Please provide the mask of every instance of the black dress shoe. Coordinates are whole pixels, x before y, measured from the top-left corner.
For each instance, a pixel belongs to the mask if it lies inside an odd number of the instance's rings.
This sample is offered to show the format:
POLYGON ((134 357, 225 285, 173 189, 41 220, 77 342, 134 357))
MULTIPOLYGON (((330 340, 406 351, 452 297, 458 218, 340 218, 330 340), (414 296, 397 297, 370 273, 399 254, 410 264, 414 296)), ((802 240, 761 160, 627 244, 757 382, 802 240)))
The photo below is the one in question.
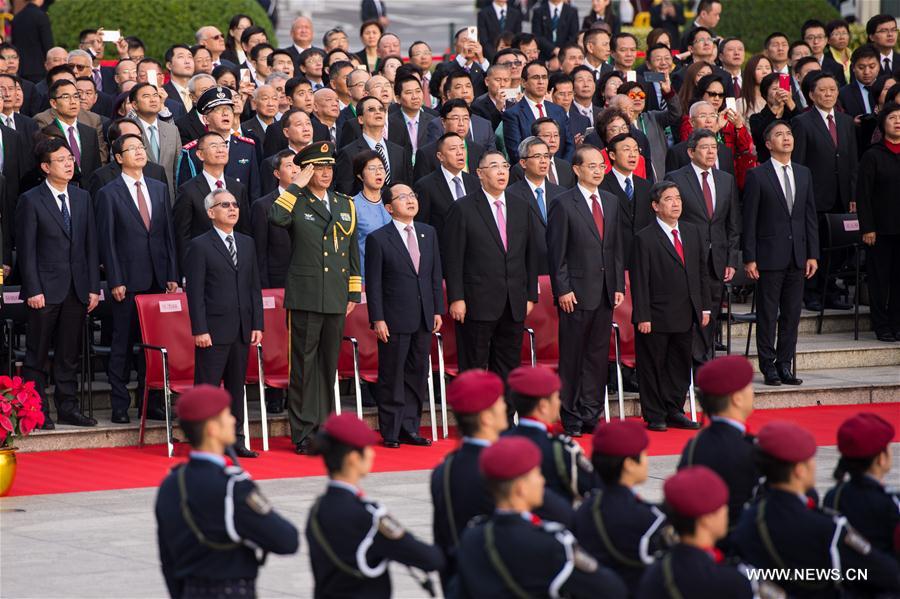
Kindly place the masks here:
POLYGON ((782 383, 780 378, 777 373, 773 372, 763 372, 764 378, 764 384, 768 386, 781 386, 782 383))
POLYGON ((700 424, 691 420, 682 414, 676 414, 676 415, 668 417, 666 423, 669 427, 690 430, 696 430, 700 428, 700 424))
POLYGON ((147 414, 146 416, 147 420, 162 421, 166 420, 165 412, 162 408, 147 406, 147 414))
POLYGON ((267 412, 270 414, 280 414, 284 412, 283 402, 279 401, 274 401, 270 403, 266 401, 267 412))
POLYGON ((111 422, 117 424, 126 424, 130 423, 130 419, 127 410, 114 410, 111 417, 111 422))
POLYGON ((788 368, 783 368, 778 370, 778 376, 781 382, 782 383, 788 385, 801 385, 803 381, 795 376, 788 368))
POLYGON ((716 342, 715 345, 715 351, 720 352, 727 351, 727 347, 724 343, 720 342, 716 342))
POLYGON ((310 455, 310 448, 311 442, 308 437, 296 445, 295 449, 295 453, 299 455, 310 455))
POLYGON ((565 429, 564 434, 572 438, 579 438, 583 436, 583 433, 579 430, 566 430, 565 429))
POLYGON ((400 438, 400 443, 412 445, 417 446, 431 446, 433 442, 429 439, 425 438, 418 435, 409 435, 400 438))
POLYGON ((668 428, 665 422, 649 422, 647 425, 648 430, 659 432, 667 432, 668 428))
POLYGON ((819 312, 823 310, 823 306, 820 300, 816 299, 817 300, 812 300, 805 302, 805 307, 807 311, 819 312))
POLYGON ((838 299, 827 299, 825 305, 826 309, 843 310, 847 310, 852 309, 853 305, 838 299))
POLYGON ((884 342, 894 342, 898 340, 898 336, 893 333, 889 332, 883 332, 881 333, 876 333, 876 340, 884 342))
POLYGON ((244 458, 257 458, 259 455, 259 453, 253 450, 248 449, 243 445, 237 445, 237 443, 234 447, 235 454, 239 457, 244 458))
POLYGON ((400 445, 401 444, 397 441, 390 441, 386 440, 382 442, 385 448, 392 449, 399 449, 400 445))
POLYGON ((95 419, 85 416, 76 410, 67 414, 59 416, 57 420, 60 423, 83 427, 88 427, 95 426, 97 423, 95 419))
POLYGON ((44 423, 40 426, 40 430, 55 430, 55 425, 53 420, 48 416, 46 416, 44 423))

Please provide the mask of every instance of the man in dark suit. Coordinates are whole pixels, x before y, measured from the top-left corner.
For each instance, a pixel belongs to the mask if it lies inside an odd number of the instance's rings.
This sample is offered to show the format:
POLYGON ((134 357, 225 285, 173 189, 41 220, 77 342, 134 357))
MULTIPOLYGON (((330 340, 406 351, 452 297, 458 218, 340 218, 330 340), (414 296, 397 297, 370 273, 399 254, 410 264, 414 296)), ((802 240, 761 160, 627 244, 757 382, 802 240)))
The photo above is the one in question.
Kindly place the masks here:
POLYGON ((611 139, 606 149, 612 165, 611 172, 604 177, 598 188, 611 193, 618 197, 623 253, 623 263, 626 270, 630 270, 633 236, 653 220, 654 214, 650 206, 650 192, 651 184, 645 179, 634 174, 640 153, 636 138, 628 134, 620 134, 611 139))
POLYGON ((444 262, 450 315, 457 323, 457 338, 460 371, 478 368, 492 370, 503 378, 519 364, 525 318, 537 300, 537 252, 534 228, 529 206, 518 198, 505 194, 509 166, 500 152, 488 151, 482 157, 478 170, 481 187, 455 203, 449 213, 441 245, 445 253, 444 262))
POLYGON ((443 88, 439 87, 449 72, 462 71, 470 74, 473 91, 473 97, 469 101, 487 91, 484 81, 485 72, 490 65, 489 61, 485 59, 482 47, 478 40, 468 38, 468 27, 463 27, 454 34, 454 44, 455 58, 451 60, 446 60, 438 64, 435 68, 430 79, 429 88, 430 95, 440 99, 443 88))
POLYGON ((502 112, 506 106, 506 98, 503 90, 509 89, 511 85, 510 76, 510 69, 507 65, 494 64, 486 71, 485 80, 488 91, 474 99, 470 106, 473 113, 489 121, 491 126, 491 130, 495 131, 502 121, 502 112))
POLYGON ((21 298, 25 299, 29 310, 23 375, 25 379, 35 383, 35 389, 41 397, 46 429, 54 429, 46 394, 48 355, 53 346, 54 397, 59 422, 79 426, 94 426, 97 421, 82 414, 77 407, 75 378, 78 367, 84 317, 98 304, 100 287, 97 237, 90 197, 87 192, 69 184, 75 172, 75 159, 62 139, 52 138, 39 143, 35 151, 47 182, 28 191, 19 198, 16 214, 18 264, 22 279, 21 298))
POLYGON ((472 140, 471 110, 464 100, 457 98, 442 104, 440 112, 440 120, 435 119, 430 123, 429 135, 434 128, 444 131, 431 142, 419 147, 414 164, 413 179, 417 181, 433 172, 437 167, 439 160, 436 155, 437 149, 437 139, 448 133, 454 133, 464 140, 466 154, 465 171, 473 172, 481 157, 487 147, 472 140), (435 122, 439 123, 437 128, 435 122))
MULTIPOLYGON (((455 67, 444 80, 442 89, 444 99, 444 103, 464 101, 467 106, 471 106, 476 97, 471 74, 455 67)), ((466 134, 467 139, 478 143, 486 148, 492 149, 496 148, 495 133, 490 121, 476 114, 470 114, 470 120, 466 134)), ((435 140, 447 130, 440 121, 433 120, 427 127, 426 138, 429 142, 435 140)))
MULTIPOLYGON (((115 159, 96 170, 87 181, 85 188, 95 200, 98 192, 103 186, 119 177, 121 173, 121 166, 115 159)), ((143 130, 136 122, 128 118, 119 118, 111 123, 107 134, 110 145, 121 136, 126 134, 141 135, 143 130)), ((163 167, 148 160, 142 170, 144 177, 156 180, 167 185, 168 181, 165 171, 163 167)))
POLYGON ((354 156, 361 151, 371 149, 381 156, 387 171, 387 183, 392 184, 400 183, 413 184, 411 152, 402 146, 382 138, 388 110, 379 99, 368 95, 357 104, 358 120, 362 128, 362 137, 358 138, 342 148, 338 154, 335 178, 335 190, 351 197, 361 190, 361 180, 353 176, 351 165, 354 156))
POLYGON ((491 61, 496 52, 497 40, 502 33, 509 32, 516 34, 521 33, 523 16, 520 10, 506 0, 498 0, 481 9, 477 15, 478 40, 482 47, 486 58, 491 61))
POLYGON ((693 358, 695 363, 703 363, 711 359, 715 352, 715 341, 716 321, 720 307, 725 284, 733 278, 738 263, 740 210, 737 188, 734 177, 725 172, 715 168, 718 144, 712 131, 705 129, 695 129, 688 140, 688 151, 691 158, 691 164, 668 174, 665 178, 676 183, 683 201, 680 222, 693 224, 699 230, 706 253, 708 286, 713 309, 709 327, 695 331, 693 346, 693 358))
POLYGON ((681 3, 670 0, 665 0, 659 3, 653 3, 649 10, 651 27, 664 29, 667 33, 672 44, 677 44, 680 42, 679 27, 685 24, 684 7, 681 3))
MULTIPOLYGON (((706 129, 717 132, 719 115, 715 107, 705 101, 694 103, 690 108, 690 119, 693 129, 706 129)), ((665 163, 666 174, 689 165, 691 161, 687 145, 687 140, 674 145, 666 154, 665 163)), ((731 149, 723 143, 719 143, 717 149, 717 156, 715 167, 734 176, 734 155, 731 149)))
POLYGON ((423 109, 424 96, 420 80, 416 77, 411 75, 397 77, 394 84, 394 92, 400 109, 390 111, 388 118, 388 139, 409 149, 411 157, 416 155, 418 148, 428 143, 426 134, 431 121, 436 119, 433 113, 423 109))
POLYGON ((218 133, 205 133, 197 142, 197 150, 196 155, 202 164, 202 170, 198 175, 181 185, 178 189, 173 211, 176 248, 178 252, 180 269, 183 275, 187 274, 184 268, 187 250, 190 240, 208 230, 211 226, 209 217, 205 218, 206 210, 203 199, 214 189, 226 188, 236 198, 240 206, 236 229, 245 235, 251 235, 250 215, 251 211, 246 189, 240 182, 223 174, 227 162, 228 150, 223 138, 218 133))
POLYGON ((531 134, 531 124, 538 119, 548 117, 553 119, 558 124, 561 135, 559 157, 565 160, 570 160, 574 150, 574 144, 569 128, 569 121, 565 112, 560 106, 544 100, 548 89, 548 69, 540 63, 530 63, 523 68, 522 74, 525 95, 519 102, 505 110, 503 114, 503 127, 504 143, 511 160, 518 161, 517 149, 520 141, 531 134))
POLYGON ((605 165, 602 153, 594 146, 584 145, 575 152, 573 168, 578 179, 577 186, 558 197, 551 205, 547 224, 547 241, 553 296, 559 310, 559 370, 563 385, 560 396, 562 403, 560 418, 566 433, 574 436, 592 432, 603 410, 601 401, 607 385, 609 341, 613 311, 624 299, 625 285, 618 199, 613 194, 597 189, 604 178, 605 165))
POLYGON ((361 22, 372 21, 379 21, 383 26, 387 26, 388 20, 385 0, 362 0, 361 7, 360 18, 361 22))
POLYGON ((419 222, 427 223, 437 230, 439 241, 443 239, 443 232, 448 213, 455 202, 467 195, 476 191, 481 185, 476 176, 464 170, 467 163, 467 145, 458 134, 451 132, 445 134, 434 143, 429 145, 435 147, 434 166, 427 175, 416 181, 414 189, 418 197, 419 209, 415 218, 419 222))
MULTIPOLYGON (((824 213, 845 213, 850 211, 856 187, 858 157, 856 131, 853 118, 835 109, 838 97, 837 82, 832 74, 822 71, 807 76, 813 108, 792 119, 793 139, 792 159, 810 170, 812 175, 813 195, 820 218, 824 213)), ((825 284, 821 277, 813 277, 808 280, 805 291, 805 304, 808 309, 817 311, 821 308, 820 297, 825 284)), ((849 307, 833 297, 826 297, 826 307, 843 308, 849 307)))
POLYGON ((896 16, 889 14, 879 14, 870 18, 866 24, 867 41, 879 51, 878 60, 882 76, 886 76, 896 72, 900 66, 900 52, 896 51, 898 36, 896 16))
POLYGON ((632 319, 636 329, 635 341, 642 415, 651 431, 665 431, 669 425, 675 428, 698 429, 699 424, 686 418, 683 412, 684 401, 691 378, 692 363, 691 358, 692 326, 706 327, 710 320, 710 304, 706 261, 707 251, 700 232, 694 225, 678 220, 682 213, 682 201, 677 184, 665 180, 651 187, 651 206, 657 215, 656 220, 635 235, 630 280, 632 287, 633 309, 632 319))
MULTIPOLYGON (((140 135, 126 134, 117 138, 112 147, 113 160, 121 166, 121 175, 98 190, 95 200, 101 262, 104 266, 111 297, 112 333, 111 350, 107 371, 111 389, 112 423, 128 423, 131 398, 126 386, 130 378, 134 345, 140 338, 135 301, 136 293, 175 292, 178 286, 177 266, 168 187, 158 181, 144 177, 142 169, 149 160, 140 135)), ((139 381, 143 367, 142 358, 138 366, 139 381)), ((152 415, 165 419, 165 414, 152 415)))
POLYGON ((378 341, 378 374, 377 397, 380 430, 386 447, 398 449, 400 442, 430 447, 431 441, 419 435, 422 407, 427 398, 428 358, 432 333, 440 329, 444 311, 441 263, 436 230, 425 223, 413 223, 418 209, 416 195, 408 185, 397 184, 383 190, 382 196, 387 209, 393 217, 391 222, 367 236, 365 256, 366 288, 369 318, 378 341))
POLYGON ((223 385, 232 396, 231 411, 235 418, 236 441, 234 448, 239 457, 257 457, 257 452, 250 450, 243 432, 245 381, 249 344, 256 345, 262 342, 263 320, 262 295, 253 239, 235 231, 240 209, 238 200, 229 190, 218 188, 209 192, 204 201, 211 223, 210 230, 190 241, 185 268, 188 303, 195 344, 195 384, 223 385))
MULTIPOLYGON (((531 126, 531 135, 538 137, 547 144, 551 155, 550 164, 547 173, 548 182, 569 189, 573 188, 577 182, 571 163, 558 157, 560 145, 563 138, 560 125, 550 117, 535 120, 531 126)), ((510 181, 514 182, 519 180, 525 175, 520 164, 516 164, 511 170, 510 181)))
MULTIPOLYGON (((757 280, 757 345, 760 367, 767 385, 798 384, 802 383, 790 369, 795 354, 803 292, 803 280, 811 278, 818 268, 819 240, 816 211, 814 172, 792 159, 796 141, 790 126, 782 121, 774 121, 765 131, 766 146, 771 152, 771 160, 748 172, 743 199, 743 229, 742 244, 744 268, 750 278, 757 280)), ((815 144, 824 145, 826 140, 817 140, 815 144)))
MULTIPOLYGON (((19 197, 22 180, 27 174, 25 168, 29 158, 24 152, 20 137, 10 128, 0 125, 0 141, 2 141, 2 152, 0 152, 0 167, 4 176, 4 195, 3 202, 0 208, 3 219, 0 227, 10 249, 15 246, 15 239, 17 235, 14 218, 16 207, 19 197)), ((11 256, 3 252, 3 264, 12 265, 11 256)))
POLYGON ((575 42, 580 27, 577 8, 564 0, 549 0, 536 7, 532 15, 532 33, 537 39, 541 52, 541 58, 545 60, 549 59, 554 47, 561 47, 562 45, 575 42))
POLYGON ((50 21, 45 11, 41 7, 43 0, 27 0, 21 10, 16 14, 11 23, 12 29, 11 41, 21 53, 22 59, 20 70, 22 77, 36 83, 45 75, 44 64, 44 58, 46 54, 54 45, 50 21))
POLYGON ((874 113, 878 99, 873 97, 870 92, 871 88, 879 77, 880 71, 878 51, 872 45, 865 45, 855 49, 851 56, 851 81, 846 85, 840 88, 838 99, 840 105, 849 116, 855 117, 874 113))
POLYGON ((550 204, 567 189, 549 182, 546 178, 549 170, 552 156, 546 143, 536 136, 530 136, 521 142, 519 151, 520 159, 519 167, 522 171, 522 178, 507 187, 507 192, 510 196, 519 197, 530 206, 535 225, 538 269, 538 275, 546 275, 550 273, 546 235, 547 221, 550 204))
POLYGON ((49 135, 55 135, 65 140, 75 158, 77 167, 76 176, 79 185, 83 185, 89 179, 91 174, 102 165, 97 131, 77 120, 80 109, 80 102, 77 96, 78 90, 74 83, 65 79, 60 79, 52 84, 49 91, 50 104, 57 117, 51 124, 43 129, 49 135))

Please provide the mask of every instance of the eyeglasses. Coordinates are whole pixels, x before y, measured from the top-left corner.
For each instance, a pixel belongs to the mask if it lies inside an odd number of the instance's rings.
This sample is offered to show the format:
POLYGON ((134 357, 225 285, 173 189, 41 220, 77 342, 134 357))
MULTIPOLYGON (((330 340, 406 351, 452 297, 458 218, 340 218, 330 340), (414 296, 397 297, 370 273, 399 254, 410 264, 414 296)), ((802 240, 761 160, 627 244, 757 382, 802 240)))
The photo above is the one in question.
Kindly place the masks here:
POLYGON ((498 62, 499 65, 510 66, 522 66, 524 63, 524 61, 518 60, 514 60, 510 61, 507 61, 499 63, 498 62))
POLYGON ((237 201, 225 201, 217 203, 212 206, 213 208, 219 206, 223 207, 224 209, 228 209, 232 208, 239 209, 239 205, 237 201))
POLYGON ((804 39, 811 42, 818 41, 823 41, 827 39, 825 34, 818 34, 816 35, 807 35, 804 39))
POLYGON ((392 201, 399 200, 404 201, 406 200, 417 199, 418 195, 414 192, 408 192, 410 193, 405 193, 397 195, 392 197, 392 201))
POLYGON ((91 70, 92 67, 89 65, 82 65, 71 63, 70 63, 73 68, 77 71, 87 71, 91 70))
POLYGON ((703 94, 712 98, 725 98, 726 94, 723 92, 717 92, 707 91, 703 94))
POLYGON ((583 164, 579 166, 588 170, 595 171, 605 171, 605 165, 604 161, 599 163, 595 163, 583 164))
POLYGON ((374 166, 369 166, 365 167, 365 170, 370 173, 376 174, 381 173, 385 173, 386 169, 382 166, 378 165, 372 165, 374 166))
POLYGON ((366 112, 371 113, 384 113, 387 111, 382 107, 373 107, 366 108, 366 112))
POLYGON ((898 28, 894 27, 895 28, 881 29, 877 29, 874 34, 885 34, 889 35, 894 34, 896 35, 898 32, 898 28))
POLYGON ((50 159, 50 162, 55 162, 59 164, 65 164, 74 163, 75 159, 73 155, 68 155, 68 156, 57 158, 50 159))
POLYGON ((198 150, 204 151, 207 150, 213 150, 226 149, 228 146, 228 144, 223 142, 209 142, 205 147, 201 148, 198 147, 198 150))
POLYGON ((711 44, 713 40, 711 39, 713 38, 709 38, 703 37, 705 38, 695 38, 694 41, 695 44, 701 43, 706 44, 711 44))
POLYGON ((52 99, 61 101, 66 102, 73 100, 77 101, 81 99, 81 93, 76 93, 74 94, 63 94, 58 96, 52 99))
POLYGON ((224 39, 224 37, 221 33, 216 35, 211 36, 208 38, 206 39, 220 40, 224 39))
POLYGON ((146 147, 142 144, 138 145, 127 148, 123 148, 122 152, 138 151, 142 152, 146 151, 146 147))
POLYGON ((532 75, 528 77, 528 81, 529 80, 548 81, 548 75, 544 74, 545 75, 532 75))
POLYGON ((646 93, 642 91, 638 90, 632 90, 634 91, 629 91, 627 95, 631 99, 640 99, 642 100, 646 98, 646 93))
POLYGON ((551 156, 549 153, 536 153, 523 157, 526 159, 530 159, 535 158, 541 160, 549 160, 551 156))

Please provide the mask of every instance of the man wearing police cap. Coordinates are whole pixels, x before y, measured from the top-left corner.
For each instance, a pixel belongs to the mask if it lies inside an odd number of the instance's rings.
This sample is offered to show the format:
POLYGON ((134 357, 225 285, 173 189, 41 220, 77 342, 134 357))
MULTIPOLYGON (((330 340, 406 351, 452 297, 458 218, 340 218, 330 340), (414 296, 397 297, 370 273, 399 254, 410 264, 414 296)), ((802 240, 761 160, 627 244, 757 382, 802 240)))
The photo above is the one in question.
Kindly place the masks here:
POLYGON ((840 514, 821 512, 805 494, 815 485, 815 439, 809 432, 789 422, 775 421, 767 424, 760 431, 756 440, 757 458, 768 489, 766 496, 745 511, 731 537, 738 554, 755 568, 781 568, 793 571, 810 569, 839 573, 823 577, 807 578, 794 577, 779 582, 792 597, 839 597, 842 578, 851 570, 866 573, 865 587, 869 593, 895 597, 900 591, 900 564, 891 556, 877 549, 840 514))
MULTIPOLYGON (((233 91, 226 87, 217 86, 209 89, 201 95, 197 102, 197 109, 206 125, 207 131, 218 133, 225 139, 228 146, 228 162, 225 168, 225 174, 239 181, 246 189, 251 203, 261 196, 261 180, 254 140, 240 135, 232 134, 233 121, 238 118, 234 113, 233 91)), ((196 156, 197 139, 183 146, 176 167, 176 187, 196 176, 203 168, 196 156)))
POLYGON ((579 503, 582 497, 595 487, 597 482, 590 462, 583 453, 581 446, 570 437, 551 433, 549 428, 559 421, 561 401, 560 396, 561 380, 554 371, 544 367, 523 366, 515 369, 509 374, 507 382, 510 390, 511 402, 519 416, 518 424, 510 429, 506 434, 528 437, 542 450, 542 471, 546 487, 572 503, 579 503))
POLYGON ((578 546, 572 533, 559 523, 543 521, 532 512, 543 502, 544 479, 541 473, 541 451, 531 440, 518 436, 507 436, 482 451, 479 460, 480 469, 497 507, 491 517, 474 524, 463 533, 458 553, 459 574, 447 595, 461 598, 550 596, 623 598, 627 596, 625 585, 614 572, 601 566, 578 546))
POLYGON ((356 214, 352 198, 328 189, 333 182, 334 145, 329 142, 316 142, 294 155, 294 162, 303 168, 284 192, 276 199, 269 212, 269 222, 290 230, 292 242, 292 254, 285 286, 284 306, 288 311, 288 326, 290 333, 290 380, 288 392, 288 409, 292 440, 298 453, 307 454, 312 433, 320 427, 330 413, 334 400, 333 392, 340 346, 345 319, 360 300, 362 288, 356 214))
POLYGON ((189 461, 174 468, 161 484, 155 505, 161 566, 170 596, 174 598, 192 597, 255 596, 255 579, 267 552, 286 555, 296 553, 299 546, 298 531, 292 524, 277 514, 247 473, 223 454, 235 443, 235 420, 230 411, 231 398, 227 390, 200 384, 179 397, 175 408, 181 427, 192 447, 189 461))

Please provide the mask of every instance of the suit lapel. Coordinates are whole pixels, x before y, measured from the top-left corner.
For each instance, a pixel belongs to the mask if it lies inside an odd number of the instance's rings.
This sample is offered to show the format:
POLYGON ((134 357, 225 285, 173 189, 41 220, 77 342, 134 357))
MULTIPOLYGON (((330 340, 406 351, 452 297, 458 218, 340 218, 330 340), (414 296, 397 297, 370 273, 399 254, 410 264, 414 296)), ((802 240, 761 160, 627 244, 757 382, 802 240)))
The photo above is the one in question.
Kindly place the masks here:
POLYGON ((721 213, 719 212, 725 210, 726 200, 730 190, 727 190, 722 171, 718 169, 713 169, 712 172, 715 185, 715 196, 714 215, 721 213))
MULTIPOLYGON (((66 236, 71 237, 69 230, 66 227, 63 219, 61 210, 57 204, 57 200, 46 185, 47 184, 42 184, 42 192, 41 196, 46 208, 54 218, 66 236)), ((71 217, 71 198, 69 198, 70 215, 71 217)))
MULTIPOLYGON (((409 251, 393 221, 387 225, 389 226, 388 237, 395 247, 414 274, 416 273, 409 251)), ((414 225, 414 234, 418 235, 414 225)), ((420 251, 420 264, 421 262, 421 249, 420 251)))
MULTIPOLYGON (((225 243, 219 235, 217 231, 213 228, 210 232, 210 240, 213 245, 226 260, 231 267, 236 270, 236 267, 226 247, 225 243)), ((238 244, 237 237, 232 233, 235 239, 235 247, 238 244)), ((237 259, 240 261, 240 254, 237 259)))
MULTIPOLYGON (((136 220, 143 229, 144 227, 143 220, 137 207, 133 201, 128 188, 120 173, 116 180, 116 183, 121 201, 125 203, 126 207, 126 211, 130 213, 136 220)), ((154 205, 154 215, 156 211, 154 205)))
MULTIPOLYGON (((787 201, 785 196, 774 164, 771 159, 765 163, 765 170, 775 191, 777 196, 780 200, 780 204, 783 208, 786 214, 790 217, 791 212, 788 210, 787 201)), ((795 191, 795 199, 796 197, 796 189, 795 191)))
POLYGON ((708 220, 709 216, 705 204, 705 200, 702 189, 694 171, 691 162, 685 168, 684 175, 692 192, 692 200, 700 214, 704 215, 708 220))
MULTIPOLYGON (((830 147, 835 147, 830 133, 817 109, 813 108, 809 112, 811 118, 814 122, 814 128, 830 147)), ((835 125, 837 129, 837 118, 835 118, 835 125)), ((839 143, 841 139, 839 135, 839 143)))
POLYGON ((592 211, 588 208, 587 203, 580 189, 576 187, 573 191, 573 199, 576 204, 576 209, 582 213, 583 220, 585 224, 591 231, 598 241, 602 242, 598 231, 593 219, 592 211))
MULTIPOLYGON (((655 230, 659 241, 676 262, 682 269, 685 265, 678 255, 672 242, 657 222, 655 224, 655 230)), ((687 251, 684 248, 684 241, 682 240, 683 251, 687 251)), ((654 226, 652 222, 650 226, 654 226)))
MULTIPOLYGON (((494 211, 489 199, 483 191, 479 191, 475 196, 474 200, 476 205, 476 209, 480 214, 484 221, 492 237, 502 252, 506 251, 503 246, 495 219, 493 213, 494 211)), ((508 199, 507 201, 507 222, 508 224, 508 199)))

